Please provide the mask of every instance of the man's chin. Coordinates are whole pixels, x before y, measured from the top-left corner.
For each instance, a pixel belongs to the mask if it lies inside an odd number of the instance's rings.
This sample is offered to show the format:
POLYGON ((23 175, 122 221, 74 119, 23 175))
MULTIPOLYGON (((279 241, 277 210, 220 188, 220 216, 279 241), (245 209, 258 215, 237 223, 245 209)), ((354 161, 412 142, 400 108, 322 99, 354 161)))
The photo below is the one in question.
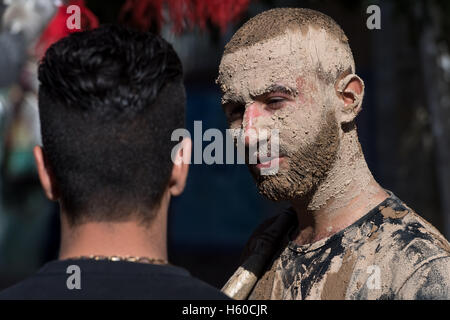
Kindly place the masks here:
POLYGON ((301 181, 294 181, 285 175, 281 174, 270 176, 261 176, 256 180, 259 193, 269 200, 277 202, 282 201, 288 201, 292 200, 296 198, 300 198, 308 194, 312 188, 311 182, 301 181))

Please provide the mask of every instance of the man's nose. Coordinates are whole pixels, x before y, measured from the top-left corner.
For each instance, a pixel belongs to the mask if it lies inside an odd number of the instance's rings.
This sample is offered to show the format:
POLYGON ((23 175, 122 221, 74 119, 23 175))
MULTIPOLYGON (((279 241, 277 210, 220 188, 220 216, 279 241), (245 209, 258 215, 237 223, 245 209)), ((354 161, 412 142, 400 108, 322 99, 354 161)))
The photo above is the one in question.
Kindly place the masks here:
POLYGON ((254 102, 247 106, 244 114, 243 121, 244 140, 246 145, 253 144, 257 142, 258 129, 257 122, 259 117, 263 116, 264 112, 261 105, 256 102, 254 102))

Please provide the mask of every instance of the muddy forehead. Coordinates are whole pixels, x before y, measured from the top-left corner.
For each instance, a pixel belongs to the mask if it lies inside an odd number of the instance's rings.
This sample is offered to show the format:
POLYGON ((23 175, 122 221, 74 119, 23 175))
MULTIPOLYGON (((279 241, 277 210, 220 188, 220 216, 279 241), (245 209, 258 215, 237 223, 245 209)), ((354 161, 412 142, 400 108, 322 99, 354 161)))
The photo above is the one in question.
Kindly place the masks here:
POLYGON ((265 41, 224 55, 220 64, 218 81, 224 94, 224 99, 232 95, 253 96, 264 93, 264 90, 274 85, 280 85, 292 88, 296 88, 296 82, 298 77, 314 74, 315 67, 320 64, 319 58, 315 53, 317 49, 316 41, 320 39, 316 34, 311 34, 303 35, 297 32, 286 31, 286 33, 277 37, 265 41))
POLYGON ((341 28, 334 20, 320 12, 304 8, 275 8, 261 13, 252 18, 243 25, 235 34, 225 48, 225 53, 230 53, 268 39, 276 37, 284 33, 287 29, 298 30, 305 34, 310 26, 317 29, 323 29, 341 43, 347 43, 348 40, 341 28))

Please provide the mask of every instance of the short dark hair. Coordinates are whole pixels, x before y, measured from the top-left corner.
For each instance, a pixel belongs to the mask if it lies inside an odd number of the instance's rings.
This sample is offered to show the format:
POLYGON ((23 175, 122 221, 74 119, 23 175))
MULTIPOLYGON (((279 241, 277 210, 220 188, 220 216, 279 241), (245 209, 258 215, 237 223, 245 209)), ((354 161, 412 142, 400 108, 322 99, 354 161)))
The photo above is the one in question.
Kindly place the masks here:
POLYGON ((110 25, 90 31, 75 33, 52 45, 46 53, 39 67, 39 110, 44 154, 53 173, 61 196, 61 204, 71 224, 93 221, 123 221, 129 219, 132 213, 147 221, 152 218, 154 209, 160 204, 162 196, 168 185, 172 169, 171 151, 176 142, 171 142, 171 133, 177 128, 184 127, 185 92, 182 76, 182 66, 178 56, 170 44, 157 35, 129 30, 122 27, 110 25))

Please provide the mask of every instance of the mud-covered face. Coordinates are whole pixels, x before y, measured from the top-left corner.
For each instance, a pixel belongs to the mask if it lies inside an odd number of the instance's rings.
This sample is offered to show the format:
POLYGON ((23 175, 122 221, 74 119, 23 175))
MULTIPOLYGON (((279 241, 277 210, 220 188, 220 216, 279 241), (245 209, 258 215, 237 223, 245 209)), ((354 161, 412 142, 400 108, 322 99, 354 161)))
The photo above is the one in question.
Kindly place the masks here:
MULTIPOLYGON (((249 166, 261 193, 268 198, 274 200, 288 200, 310 193, 325 176, 335 159, 339 143, 339 132, 333 105, 336 101, 334 86, 320 78, 321 64, 316 58, 311 58, 316 52, 313 47, 319 44, 298 32, 290 32, 285 35, 224 55, 221 62, 218 79, 223 93, 222 104, 231 128, 243 128, 246 137, 252 132, 268 131, 270 140, 270 129, 279 129, 279 156, 267 162, 249 166), (276 175, 261 175, 261 169, 274 164, 280 165, 276 175)), ((251 139, 245 139, 247 148, 251 142, 251 139)))

